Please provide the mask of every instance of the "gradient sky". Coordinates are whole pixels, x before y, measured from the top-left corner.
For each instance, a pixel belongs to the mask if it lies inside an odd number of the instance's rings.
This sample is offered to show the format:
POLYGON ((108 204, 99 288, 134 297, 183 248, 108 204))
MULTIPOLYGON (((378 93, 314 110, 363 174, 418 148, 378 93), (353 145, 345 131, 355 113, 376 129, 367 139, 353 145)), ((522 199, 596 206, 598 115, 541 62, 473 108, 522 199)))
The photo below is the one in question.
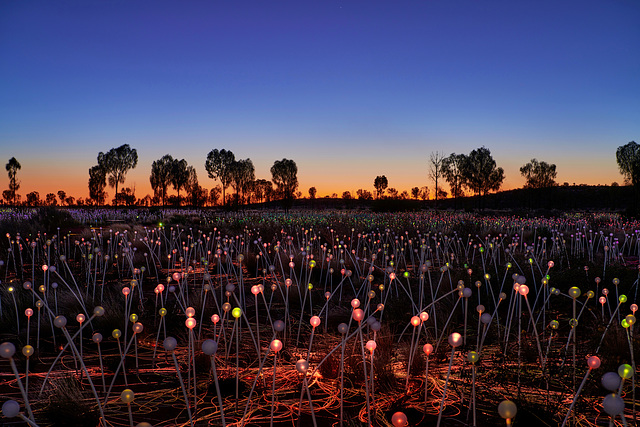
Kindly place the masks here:
MULTIPOLYGON (((233 150, 237 158, 252 158, 258 178, 270 178, 269 170, 274 161, 286 157, 297 161, 300 189, 306 197, 309 186, 316 186, 320 196, 361 188, 372 190, 375 175, 386 174, 390 186, 402 190, 427 184, 427 159, 432 151, 464 153, 485 145, 505 172, 504 189, 523 186, 518 168, 534 157, 557 165, 559 182, 601 184, 622 181, 615 162, 615 148, 640 137, 640 4, 637 0, 399 1, 298 0, 252 1, 8 0, 0 2, 0 162, 15 156, 22 165, 20 195, 36 190, 41 195, 63 189, 77 197, 87 197, 88 169, 96 163, 97 153, 127 143, 138 150, 139 165, 127 175, 125 186, 135 186, 138 198, 150 193, 149 176, 151 163, 166 153, 195 165, 201 185, 210 189, 214 184, 203 168, 207 153, 214 148, 233 150)), ((9 188, 6 174, 0 188, 9 188)))

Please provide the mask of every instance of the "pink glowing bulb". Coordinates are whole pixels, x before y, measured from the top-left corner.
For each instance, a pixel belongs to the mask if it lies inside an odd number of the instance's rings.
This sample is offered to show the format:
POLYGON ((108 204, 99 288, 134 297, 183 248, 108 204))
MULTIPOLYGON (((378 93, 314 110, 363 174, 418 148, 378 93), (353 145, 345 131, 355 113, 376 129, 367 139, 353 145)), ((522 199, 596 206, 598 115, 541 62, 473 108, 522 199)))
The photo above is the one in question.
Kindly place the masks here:
POLYGON ((417 327, 419 324, 420 326, 421 321, 420 317, 416 316, 413 316, 410 321, 412 325, 412 326, 417 327))
POLYGON ((271 351, 275 352, 275 353, 279 352, 282 348, 283 347, 283 343, 280 340, 276 339, 270 343, 270 347, 271 351))
POLYGON ((520 286, 518 290, 519 294, 525 296, 529 293, 529 289, 527 285, 520 285, 520 286))
POLYGON ((448 337, 448 341, 451 346, 455 348, 456 347, 460 346, 462 343, 462 337, 460 333, 454 332, 448 337))
POLYGON ((213 314, 211 317, 211 321, 215 324, 217 324, 220 319, 219 315, 217 314, 213 314))
POLYGON ((76 321, 81 324, 86 320, 86 318, 84 314, 81 313, 76 316, 76 321))
POLYGON ((638 306, 636 304, 632 304, 630 307, 630 308, 635 315, 635 313, 638 309, 638 306))
POLYGON ((369 352, 373 353, 373 352, 377 347, 376 341, 370 340, 366 343, 365 347, 369 352))
POLYGON ((320 325, 321 321, 321 319, 317 316, 313 316, 312 318, 311 316, 310 322, 313 327, 314 328, 320 325))
POLYGON ((158 286, 157 287, 160 293, 164 291, 165 289, 164 285, 162 284, 158 284, 158 286))
POLYGON ((424 353, 428 356, 433 352, 433 346, 430 344, 428 343, 424 345, 423 348, 424 353))
POLYGON ((603 306, 606 302, 606 297, 602 296, 599 299, 599 301, 603 306))
POLYGON ((351 302, 351 304, 352 308, 356 309, 357 308, 360 306, 360 301, 357 299, 353 299, 351 302))
POLYGON ((25 311, 25 315, 28 317, 31 317, 33 314, 33 310, 31 308, 27 308, 25 311))
POLYGON ((587 363, 590 369, 596 369, 600 367, 601 363, 600 359, 596 356, 592 356, 588 358, 587 363))
POLYGON ((130 294, 130 288, 128 287, 124 287, 122 290, 122 294, 126 297, 130 294))
POLYGON ((364 312, 363 310, 358 308, 359 309, 355 309, 352 314, 352 318, 358 322, 360 322, 363 320, 364 316, 364 312))
POLYGON ((419 316, 422 322, 426 322, 429 318, 429 314, 425 312, 421 312, 419 316))
POLYGON ((188 307, 185 311, 186 316, 190 318, 194 316, 195 314, 195 309, 192 307, 188 307))
POLYGON ((255 285, 251 287, 251 290, 252 294, 257 296, 260 292, 260 290, 259 286, 255 285))
POLYGON ((402 412, 397 412, 392 415, 392 416, 391 420, 394 427, 404 427, 408 425, 408 423, 407 416, 402 412))
POLYGON ((185 324, 187 328, 192 329, 195 327, 197 322, 195 318, 191 317, 190 317, 185 320, 185 324))
POLYGON ((135 322, 132 328, 134 333, 138 334, 142 332, 144 328, 142 324, 138 322, 135 322))
POLYGON ((392 282, 396 277, 395 272, 394 274, 393 272, 389 274, 389 277, 392 282))

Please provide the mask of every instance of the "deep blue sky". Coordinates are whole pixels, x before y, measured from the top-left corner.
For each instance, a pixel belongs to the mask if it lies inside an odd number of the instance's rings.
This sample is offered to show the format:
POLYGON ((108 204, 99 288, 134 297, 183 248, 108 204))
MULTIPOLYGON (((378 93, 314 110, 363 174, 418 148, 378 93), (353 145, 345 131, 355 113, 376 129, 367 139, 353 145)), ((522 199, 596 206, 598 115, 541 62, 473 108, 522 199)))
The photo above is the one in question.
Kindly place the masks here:
POLYGON ((632 140, 640 141, 640 4, 637 0, 513 1, 131 1, 127 0, 29 1, 7 0, 0 5, 0 162, 14 155, 21 163, 22 194, 37 189, 42 195, 65 188, 86 197, 87 169, 96 162, 96 154, 127 142, 139 151, 139 166, 129 174, 126 185, 135 185, 139 196, 151 192, 148 181, 151 162, 167 153, 196 165, 202 186, 213 186, 204 169, 206 154, 213 148, 230 148, 238 158, 252 158, 258 177, 270 178, 268 170, 275 159, 292 158, 298 163, 301 191, 314 184, 322 194, 372 187, 374 176, 385 173, 391 186, 400 189, 433 184, 426 179, 427 159, 431 151, 466 153, 485 144, 506 172, 506 189, 523 185, 517 169, 533 157, 557 164, 559 181, 595 184, 622 181, 615 164, 615 148, 632 140))

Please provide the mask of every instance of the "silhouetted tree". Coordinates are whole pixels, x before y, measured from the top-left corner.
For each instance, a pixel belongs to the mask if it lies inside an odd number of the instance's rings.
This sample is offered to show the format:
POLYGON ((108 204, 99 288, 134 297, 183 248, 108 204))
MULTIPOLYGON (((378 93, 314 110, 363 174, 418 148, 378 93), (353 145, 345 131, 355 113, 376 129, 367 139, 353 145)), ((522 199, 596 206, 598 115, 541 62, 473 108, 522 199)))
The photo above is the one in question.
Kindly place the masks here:
POLYGON ((640 145, 633 141, 617 148, 616 155, 616 159, 620 172, 624 176, 625 183, 630 184, 636 187, 640 184, 640 145))
POLYGON ((388 197, 391 199, 397 199, 398 197, 398 190, 395 188, 391 187, 387 189, 388 197))
POLYGON ((121 146, 110 150, 106 153, 100 152, 98 155, 98 165, 103 169, 108 180, 109 186, 115 187, 115 192, 114 203, 117 207, 118 199, 118 184, 125 182, 126 174, 129 170, 137 166, 138 157, 136 149, 132 149, 127 143, 121 146))
POLYGON ((385 190, 388 186, 388 181, 385 175, 381 175, 383 176, 377 176, 374 181, 374 187, 376 191, 376 198, 379 199, 381 198, 385 190))
POLYGON ((12 202, 13 200, 14 202, 14 197, 11 191, 12 190, 4 190, 2 194, 3 196, 3 198, 7 204, 12 202))
POLYGON ((277 191, 282 199, 284 208, 287 212, 292 205, 296 191, 298 186, 297 173, 298 170, 295 161, 284 158, 281 160, 276 160, 270 170, 272 175, 272 181, 276 186, 277 191))
POLYGON ((89 195, 90 199, 94 201, 98 205, 104 204, 106 198, 106 194, 104 190, 106 186, 106 172, 100 165, 96 165, 89 169, 89 195))
POLYGON ((273 190, 271 181, 264 179, 258 179, 254 181, 253 187, 254 195, 257 201, 262 202, 266 199, 270 201, 271 195, 273 190))
POLYGON ((428 200, 430 192, 428 186, 423 186, 420 191, 420 196, 421 200, 428 200))
POLYGON ((276 186, 276 190, 286 212, 293 204, 293 200, 295 197, 296 191, 298 188, 298 167, 295 161, 288 159, 283 159, 281 160, 276 160, 271 167, 271 180, 276 186))
POLYGON ((346 200, 350 200, 352 199, 352 195, 351 195, 350 191, 344 191, 342 194, 342 199, 346 200))
POLYGON ((39 192, 35 191, 32 191, 26 195, 26 202, 27 206, 39 206, 41 203, 39 192))
MULTIPOLYGON (((123 188, 120 193, 117 197, 127 206, 131 206, 135 205, 136 199, 135 193, 135 189, 136 188, 132 189, 128 187, 127 188, 123 188)), ((113 201, 115 205, 116 202, 115 200, 115 196, 113 201)), ((70 202, 73 203, 73 201, 70 202)))
POLYGON ((363 189, 358 189, 356 192, 356 194, 359 200, 373 200, 373 196, 371 192, 367 190, 363 189))
POLYGON ((520 174, 527 180, 523 188, 530 188, 537 189, 551 187, 557 185, 555 179, 557 175, 555 164, 549 164, 543 161, 539 162, 537 159, 533 158, 530 162, 524 165, 520 169, 520 174))
POLYGON ((623 175, 625 184, 631 184, 634 188, 635 198, 634 196, 633 210, 636 211, 637 207, 638 194, 640 191, 640 145, 633 141, 617 148, 616 155, 616 159, 620 172, 623 175))
POLYGON ((205 164, 205 169, 207 170, 209 178, 220 181, 222 188, 223 204, 226 204, 226 197, 225 195, 226 189, 230 184, 232 180, 231 172, 231 168, 235 160, 235 156, 231 151, 214 149, 209 152, 205 164))
POLYGON ((454 198, 454 209, 457 208, 457 198, 464 195, 463 191, 464 179, 462 172, 467 157, 463 154, 457 154, 453 153, 443 159, 442 170, 442 175, 450 186, 451 194, 454 198))
POLYGON ((243 204, 245 194, 255 179, 255 169, 251 159, 245 159, 243 160, 239 160, 233 163, 231 167, 231 175, 232 179, 231 183, 235 191, 239 201, 243 204))
POLYGON ((413 199, 417 200, 420 194, 420 188, 418 187, 415 187, 411 188, 411 195, 413 199))
POLYGON ((431 153, 429 159, 429 166, 428 177, 434 182, 436 191, 435 192, 435 201, 434 206, 437 210, 437 203, 439 196, 439 191, 438 193, 439 186, 438 184, 439 178, 443 176, 443 167, 444 155, 437 151, 431 153))
POLYGON ((60 204, 63 205, 64 205, 66 198, 66 192, 63 190, 59 190, 57 193, 58 197, 60 200, 60 204))
POLYGON ((18 204, 16 195, 17 191, 20 187, 20 183, 16 180, 17 171, 21 169, 21 165, 14 156, 8 162, 5 167, 8 173, 9 181, 9 189, 10 195, 14 205, 18 204))
POLYGON ((46 195, 45 202, 47 206, 56 206, 57 204, 56 194, 54 193, 49 193, 46 195))
POLYGON ((482 196, 486 195, 491 191, 495 191, 499 190, 504 179, 504 172, 502 168, 496 166, 496 162, 491 155, 490 150, 484 147, 482 147, 474 150, 467 156, 462 169, 462 173, 464 185, 472 192, 477 195, 482 196))
POLYGON ((180 189, 187 189, 189 178, 188 162, 184 159, 178 160, 174 159, 171 170, 171 184, 177 192, 177 196, 178 204, 180 204, 180 189))
POLYGON ((150 183, 155 195, 161 199, 163 207, 166 205, 167 192, 168 188, 171 183, 172 173, 174 160, 172 156, 167 154, 161 158, 153 162, 151 168, 150 183))
POLYGON ((310 187, 308 191, 309 195, 311 200, 314 200, 316 197, 317 192, 316 187, 310 187))
POLYGON ((211 204, 211 205, 215 206, 221 195, 222 190, 220 186, 218 185, 217 185, 210 190, 209 196, 209 200, 211 204))

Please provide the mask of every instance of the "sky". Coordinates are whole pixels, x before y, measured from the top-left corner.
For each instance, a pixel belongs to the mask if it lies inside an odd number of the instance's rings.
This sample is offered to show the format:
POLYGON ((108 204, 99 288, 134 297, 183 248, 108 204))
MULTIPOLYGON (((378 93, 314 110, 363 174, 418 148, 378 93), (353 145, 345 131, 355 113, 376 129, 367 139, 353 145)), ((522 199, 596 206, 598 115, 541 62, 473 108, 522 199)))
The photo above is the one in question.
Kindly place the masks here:
MULTIPOLYGON (((0 162, 15 156, 21 164, 19 194, 38 191, 41 197, 61 189, 77 197, 88 197, 88 171, 99 153, 127 143, 138 151, 138 166, 127 174, 125 187, 135 187, 138 198, 153 193, 149 183, 151 163, 168 153, 196 167, 200 184, 208 189, 216 185, 204 168, 207 153, 215 148, 231 150, 238 159, 251 158, 258 178, 271 179, 270 169, 276 159, 291 158, 298 164, 299 189, 306 197, 308 188, 315 185, 319 196, 362 188, 372 191, 375 176, 385 174, 391 187, 401 190, 433 184, 427 177, 430 153, 466 153, 485 145, 505 172, 504 190, 523 186, 519 168, 533 158, 557 165, 559 183, 609 184, 623 181, 615 161, 616 148, 640 137, 640 3, 636 0, 485 0, 368 0, 252 1, 8 0, 0 2, 0 162)), ((6 174, 0 189, 9 188, 6 174)))

